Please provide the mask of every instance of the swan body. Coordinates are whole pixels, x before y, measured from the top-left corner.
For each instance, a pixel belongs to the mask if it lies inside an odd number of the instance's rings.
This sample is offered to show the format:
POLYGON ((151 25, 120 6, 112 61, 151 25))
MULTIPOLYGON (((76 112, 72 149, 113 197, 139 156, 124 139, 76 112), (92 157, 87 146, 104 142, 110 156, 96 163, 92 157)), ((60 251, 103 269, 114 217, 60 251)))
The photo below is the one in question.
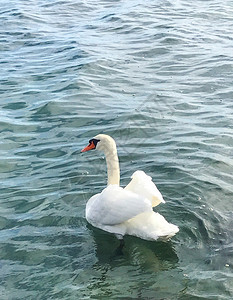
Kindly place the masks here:
POLYGON ((99 134, 89 141, 89 145, 81 151, 84 152, 92 149, 96 149, 104 152, 106 158, 108 171, 108 186, 102 192, 91 197, 86 205, 86 219, 93 226, 114 234, 121 239, 124 235, 132 235, 147 240, 156 240, 159 238, 169 238, 176 234, 179 230, 177 226, 167 222, 163 216, 153 211, 153 207, 165 202, 161 194, 153 182, 151 177, 147 175, 142 171, 137 171, 133 173, 130 183, 124 188, 119 186, 120 177, 119 164, 115 142, 109 135, 99 134))

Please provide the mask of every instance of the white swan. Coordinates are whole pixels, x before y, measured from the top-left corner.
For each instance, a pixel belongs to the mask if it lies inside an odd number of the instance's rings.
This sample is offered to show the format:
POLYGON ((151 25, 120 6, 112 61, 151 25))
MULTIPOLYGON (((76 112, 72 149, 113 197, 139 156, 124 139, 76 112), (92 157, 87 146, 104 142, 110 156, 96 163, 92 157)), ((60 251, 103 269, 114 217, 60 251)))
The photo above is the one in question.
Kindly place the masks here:
POLYGON ((106 158, 108 175, 108 186, 102 192, 91 197, 87 203, 86 208, 86 218, 89 223, 98 228, 114 234, 120 239, 125 235, 132 235, 147 240, 156 240, 159 238, 169 238, 176 234, 179 230, 177 226, 167 222, 163 216, 153 211, 153 207, 164 201, 163 197, 152 181, 150 176, 146 175, 143 171, 137 171, 133 173, 131 182, 123 189, 119 186, 120 178, 119 162, 117 152, 115 141, 110 136, 103 134, 99 134, 89 141, 89 145, 80 152, 85 152, 94 149, 96 149, 104 152, 106 158))

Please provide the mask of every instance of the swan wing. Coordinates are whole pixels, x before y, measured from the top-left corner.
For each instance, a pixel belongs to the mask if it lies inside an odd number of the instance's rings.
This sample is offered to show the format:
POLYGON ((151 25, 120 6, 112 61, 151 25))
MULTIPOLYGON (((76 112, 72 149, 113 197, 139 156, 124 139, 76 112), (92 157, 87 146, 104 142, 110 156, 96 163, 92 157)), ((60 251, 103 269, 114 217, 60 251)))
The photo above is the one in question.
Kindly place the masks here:
POLYGON ((95 195, 91 197, 87 204, 86 209, 86 217, 89 222, 95 226, 102 225, 114 225, 122 223, 132 218, 141 213, 148 211, 152 211, 151 202, 147 199, 130 191, 124 189, 116 185, 110 185, 99 194, 95 195))
POLYGON ((130 191, 150 200, 151 202, 152 207, 154 207, 161 203, 165 203, 164 199, 163 199, 162 195, 153 182, 151 177, 145 174, 145 172, 141 171, 135 171, 131 177, 132 179, 129 184, 125 187, 125 190, 130 191))

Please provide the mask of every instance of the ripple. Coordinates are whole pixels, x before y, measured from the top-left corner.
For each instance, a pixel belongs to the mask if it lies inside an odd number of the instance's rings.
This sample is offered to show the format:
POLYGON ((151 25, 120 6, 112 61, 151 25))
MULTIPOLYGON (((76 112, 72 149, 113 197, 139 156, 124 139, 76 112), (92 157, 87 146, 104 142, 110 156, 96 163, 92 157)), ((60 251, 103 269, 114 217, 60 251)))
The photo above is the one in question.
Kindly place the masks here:
POLYGON ((184 1, 98 1, 30 1, 26 3, 1 3, 0 58, 1 69, 0 82, 1 100, 0 109, 0 165, 1 169, 0 222, 0 240, 1 248, 0 261, 2 285, 0 291, 2 298, 26 299, 87 299, 99 297, 103 299, 130 298, 190 299, 195 298, 232 299, 232 212, 232 131, 232 55, 232 6, 230 2, 190 2, 184 1), (106 166, 102 156, 94 153, 81 156, 80 151, 89 139, 98 133, 108 133, 116 139, 121 167, 121 183, 126 186, 134 170, 141 169, 150 175, 163 194, 166 204, 155 208, 169 220, 180 227, 180 232, 168 243, 150 243, 131 237, 126 237, 123 255, 117 254, 118 241, 111 235, 97 230, 88 225, 85 219, 85 204, 90 197, 106 186, 106 166))

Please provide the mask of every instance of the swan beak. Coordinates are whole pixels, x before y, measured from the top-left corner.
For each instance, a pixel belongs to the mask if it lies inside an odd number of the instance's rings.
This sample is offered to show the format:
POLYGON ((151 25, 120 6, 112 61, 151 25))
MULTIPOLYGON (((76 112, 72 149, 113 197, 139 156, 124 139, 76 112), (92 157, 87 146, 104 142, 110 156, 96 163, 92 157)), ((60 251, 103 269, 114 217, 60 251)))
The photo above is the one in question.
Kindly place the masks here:
POLYGON ((81 150, 81 152, 85 152, 96 148, 96 147, 93 141, 90 143, 89 144, 89 145, 85 147, 85 148, 81 150))

